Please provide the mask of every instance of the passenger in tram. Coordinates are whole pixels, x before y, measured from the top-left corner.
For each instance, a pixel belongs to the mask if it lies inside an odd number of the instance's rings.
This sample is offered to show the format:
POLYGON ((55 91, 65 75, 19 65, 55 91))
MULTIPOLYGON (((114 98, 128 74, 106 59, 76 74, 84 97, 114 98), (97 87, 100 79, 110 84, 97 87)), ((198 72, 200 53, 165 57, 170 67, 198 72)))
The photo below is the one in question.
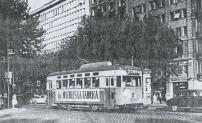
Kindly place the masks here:
POLYGON ((70 86, 70 88, 75 88, 75 86, 73 82, 70 86))
POLYGON ((76 87, 77 88, 81 88, 81 85, 78 83, 76 87))
POLYGON ((89 83, 85 83, 84 87, 87 88, 91 87, 90 86, 90 84, 89 83))

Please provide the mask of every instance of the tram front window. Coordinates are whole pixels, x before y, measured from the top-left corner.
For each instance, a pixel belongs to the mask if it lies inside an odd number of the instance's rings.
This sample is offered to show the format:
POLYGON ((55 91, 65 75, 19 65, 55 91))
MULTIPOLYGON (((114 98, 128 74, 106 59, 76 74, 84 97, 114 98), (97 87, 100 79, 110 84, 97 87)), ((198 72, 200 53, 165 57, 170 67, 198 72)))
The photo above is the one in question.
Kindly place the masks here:
POLYGON ((140 77, 136 76, 123 76, 123 82, 125 83, 125 87, 141 87, 141 81, 140 77))
POLYGON ((57 89, 61 89, 61 80, 57 80, 56 83, 57 89))

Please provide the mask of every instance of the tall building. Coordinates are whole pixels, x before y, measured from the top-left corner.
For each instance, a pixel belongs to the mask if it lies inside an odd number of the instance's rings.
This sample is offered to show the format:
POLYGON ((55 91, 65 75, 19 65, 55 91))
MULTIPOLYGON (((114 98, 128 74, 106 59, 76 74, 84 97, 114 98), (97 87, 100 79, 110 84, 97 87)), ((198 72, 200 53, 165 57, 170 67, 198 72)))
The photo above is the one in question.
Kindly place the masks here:
POLYGON ((175 31, 178 36, 179 40, 182 44, 182 56, 176 59, 175 58, 175 63, 179 64, 181 68, 181 73, 177 76, 171 76, 170 81, 167 85, 167 91, 166 95, 167 99, 171 98, 176 95, 179 90, 188 89, 202 89, 202 61, 197 57, 201 54, 202 48, 202 44, 198 34, 202 33, 201 32, 200 22, 201 20, 197 14, 199 10, 201 4, 201 0, 127 0, 127 7, 126 14, 132 17, 136 17, 138 16, 140 20, 145 16, 151 15, 157 18, 163 23, 170 27, 175 31))
POLYGON ((53 0, 48 3, 37 9, 31 12, 32 15, 36 15, 38 14, 40 15, 39 22, 40 20, 39 27, 44 27, 42 28, 46 31, 43 37, 44 39, 43 44, 47 45, 44 47, 43 51, 46 52, 54 52, 59 50, 60 46, 64 41, 64 39, 68 38, 74 35, 79 25, 82 20, 83 16, 88 15, 89 15, 89 0, 53 0))

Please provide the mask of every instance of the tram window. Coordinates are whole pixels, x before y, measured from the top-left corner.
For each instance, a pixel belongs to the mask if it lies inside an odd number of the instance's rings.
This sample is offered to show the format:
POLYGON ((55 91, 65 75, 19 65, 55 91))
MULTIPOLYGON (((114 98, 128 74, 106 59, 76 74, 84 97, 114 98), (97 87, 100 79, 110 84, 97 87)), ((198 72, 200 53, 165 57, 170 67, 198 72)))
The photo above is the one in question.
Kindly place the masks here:
POLYGON ((82 74, 77 74, 77 77, 82 77, 82 74))
POLYGON ((138 81, 140 88, 142 86, 141 79, 140 75, 138 78, 137 76, 137 81, 138 81))
POLYGON ((52 81, 48 81, 49 85, 49 89, 52 89, 52 81))
POLYGON ((121 87, 121 76, 117 76, 117 87, 121 87))
POLYGON ((67 76, 63 76, 63 78, 67 78, 67 76))
POLYGON ((85 76, 90 76, 90 73, 85 73, 85 76))
POLYGON ((91 78, 84 78, 84 88, 90 88, 91 84, 91 78))
POLYGON ((125 87, 140 87, 141 86, 141 82, 140 77, 136 76, 123 76, 123 80, 125 83, 125 87))
POLYGON ((63 88, 68 88, 68 80, 63 80, 63 88))
POLYGON ((111 78, 111 86, 114 86, 114 78, 111 78))
POLYGON ((75 88, 75 80, 73 79, 69 79, 69 82, 70 88, 75 88))
POLYGON ((115 93, 113 91, 111 94, 111 98, 114 99, 115 99, 115 93))
POLYGON ((138 78, 134 78, 133 81, 135 81, 135 85, 136 87, 140 86, 140 83, 138 78))
POLYGON ((109 80, 110 79, 106 78, 106 86, 109 86, 109 80))
POLYGON ((76 81, 76 88, 82 88, 82 78, 77 78, 76 81))
POLYGON ((123 80, 125 83, 125 87, 132 87, 131 77, 129 76, 123 76, 123 80))
POLYGON ((74 75, 70 75, 70 77, 74 77, 74 75))
POLYGON ((92 80, 92 87, 99 87, 99 78, 97 77, 93 77, 92 80))
POLYGON ((57 80, 56 83, 56 85, 57 89, 61 89, 61 80, 57 80))
POLYGON ((60 76, 57 77, 58 79, 62 77, 60 76))
POLYGON ((100 75, 98 74, 100 73, 97 72, 93 73, 93 75, 100 75))

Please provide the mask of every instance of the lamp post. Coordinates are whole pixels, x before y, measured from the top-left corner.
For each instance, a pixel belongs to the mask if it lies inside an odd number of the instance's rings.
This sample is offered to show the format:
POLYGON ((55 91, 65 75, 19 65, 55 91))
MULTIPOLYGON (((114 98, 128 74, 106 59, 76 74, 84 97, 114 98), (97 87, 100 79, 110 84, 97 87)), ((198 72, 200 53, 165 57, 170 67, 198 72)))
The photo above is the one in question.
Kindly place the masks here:
POLYGON ((10 65, 9 54, 9 41, 7 38, 7 72, 5 72, 5 84, 7 84, 7 107, 10 108, 10 86, 12 79, 12 72, 10 72, 9 68, 10 70, 9 63, 10 65))

